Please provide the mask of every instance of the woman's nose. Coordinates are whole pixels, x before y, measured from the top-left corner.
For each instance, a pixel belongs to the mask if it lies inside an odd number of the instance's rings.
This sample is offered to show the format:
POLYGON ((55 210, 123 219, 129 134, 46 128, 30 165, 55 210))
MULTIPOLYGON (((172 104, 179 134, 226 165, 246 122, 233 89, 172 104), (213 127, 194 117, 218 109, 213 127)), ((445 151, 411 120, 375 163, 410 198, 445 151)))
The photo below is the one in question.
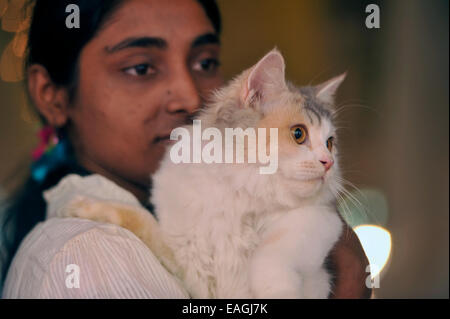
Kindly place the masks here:
POLYGON ((327 158, 328 159, 323 159, 319 161, 324 165, 325 171, 327 171, 331 168, 334 163, 333 159, 327 158))
POLYGON ((200 107, 201 101, 198 89, 194 80, 192 76, 188 70, 183 70, 173 75, 172 80, 172 84, 167 92, 169 100, 168 99, 167 108, 168 112, 173 113, 177 113, 181 112, 192 113, 196 111, 200 107))

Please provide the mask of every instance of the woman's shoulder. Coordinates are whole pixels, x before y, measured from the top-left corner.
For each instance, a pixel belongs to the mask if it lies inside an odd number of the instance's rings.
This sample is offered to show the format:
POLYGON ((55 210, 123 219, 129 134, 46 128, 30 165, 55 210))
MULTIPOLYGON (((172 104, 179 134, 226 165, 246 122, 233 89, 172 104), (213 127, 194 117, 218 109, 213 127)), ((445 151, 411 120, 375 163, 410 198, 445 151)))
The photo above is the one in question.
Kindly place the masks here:
POLYGON ((127 230, 115 225, 74 218, 51 218, 36 226, 27 236, 22 243, 11 265, 4 287, 3 297, 10 298, 182 298, 187 296, 177 280, 166 271, 158 260, 139 238, 127 230))
POLYGON ((39 254, 39 261, 46 262, 50 261, 45 256, 51 257, 57 253, 67 249, 83 240, 95 237, 97 239, 108 238, 114 240, 122 239, 131 241, 140 246, 144 244, 132 233, 125 229, 115 225, 77 218, 49 218, 35 226, 31 232, 25 237, 19 248, 18 254, 26 251, 28 256, 39 254))

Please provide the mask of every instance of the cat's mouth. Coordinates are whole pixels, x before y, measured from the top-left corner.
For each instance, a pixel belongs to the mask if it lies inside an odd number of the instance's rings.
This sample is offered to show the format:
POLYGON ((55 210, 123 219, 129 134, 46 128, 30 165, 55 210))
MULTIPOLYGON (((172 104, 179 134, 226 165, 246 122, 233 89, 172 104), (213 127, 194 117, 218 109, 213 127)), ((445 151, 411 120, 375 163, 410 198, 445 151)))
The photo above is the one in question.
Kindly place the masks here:
POLYGON ((302 178, 302 182, 307 184, 314 185, 318 184, 323 185, 326 183, 327 179, 326 174, 323 175, 315 176, 314 177, 302 178))
POLYGON ((153 142, 155 144, 167 144, 171 142, 170 138, 171 132, 172 134, 173 129, 187 125, 192 124, 192 121, 190 116, 186 117, 184 117, 174 121, 173 123, 167 123, 167 126, 163 126, 165 127, 160 130, 163 131, 154 137, 153 142))
POLYGON ((322 180, 322 181, 326 180, 327 173, 320 174, 316 173, 317 174, 307 174, 309 175, 304 174, 300 175, 302 180, 307 181, 317 181, 322 180))
POLYGON ((308 182, 324 182, 325 180, 325 175, 321 176, 312 178, 309 178, 304 181, 308 182))

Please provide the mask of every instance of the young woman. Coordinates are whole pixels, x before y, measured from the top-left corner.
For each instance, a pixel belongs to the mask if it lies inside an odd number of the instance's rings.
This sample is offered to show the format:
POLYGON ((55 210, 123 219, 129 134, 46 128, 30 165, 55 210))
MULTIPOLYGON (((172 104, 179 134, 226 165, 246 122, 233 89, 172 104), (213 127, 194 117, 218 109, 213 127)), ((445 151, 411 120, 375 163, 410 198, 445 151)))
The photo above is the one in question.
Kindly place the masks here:
MULTIPOLYGON (((133 234, 117 226, 83 220, 49 218, 70 193, 87 192, 109 199, 118 199, 133 205, 143 205, 152 210, 148 201, 151 184, 149 177, 157 168, 163 154, 165 142, 173 128, 188 122, 211 91, 224 83, 219 71, 220 35, 220 15, 215 1, 201 0, 94 0, 64 1, 36 0, 30 32, 27 70, 28 92, 44 123, 57 131, 59 142, 52 152, 43 156, 33 167, 31 177, 9 211, 10 217, 4 227, 8 246, 7 275, 3 291, 3 298, 189 298, 177 280, 163 268, 152 253, 133 234), (79 5, 81 21, 79 29, 66 29, 66 6, 71 3, 79 5), (69 173, 80 175, 55 193, 46 204, 42 192, 54 186, 69 173), (78 268, 79 286, 66 280, 74 269, 73 265, 78 268), (94 172, 103 178, 90 178, 94 172)), ((344 234, 330 257, 337 274, 335 297, 367 297, 370 292, 365 287, 367 261, 356 236, 349 229, 344 234)))

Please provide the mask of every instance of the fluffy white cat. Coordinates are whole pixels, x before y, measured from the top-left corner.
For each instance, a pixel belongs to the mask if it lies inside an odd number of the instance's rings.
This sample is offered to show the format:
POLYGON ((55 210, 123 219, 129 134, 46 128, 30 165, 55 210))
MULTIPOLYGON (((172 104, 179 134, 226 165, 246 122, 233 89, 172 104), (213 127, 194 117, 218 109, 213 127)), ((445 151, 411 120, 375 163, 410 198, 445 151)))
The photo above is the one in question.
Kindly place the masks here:
MULTIPOLYGON (((324 267, 324 260, 339 237, 343 225, 335 207, 335 197, 340 185, 335 128, 333 124, 333 96, 346 75, 334 78, 318 86, 297 88, 285 81, 285 62, 278 50, 272 50, 253 67, 245 71, 228 85, 216 92, 212 103, 206 106, 197 118, 202 121, 202 128, 214 127, 224 133, 225 128, 270 128, 278 128, 278 170, 273 174, 260 174, 259 169, 264 163, 248 163, 174 164, 168 152, 153 177, 152 201, 157 219, 146 211, 111 202, 101 202, 86 198, 78 199, 64 212, 64 216, 72 216, 114 223, 132 231, 144 241, 170 271, 180 278, 193 298, 327 298, 331 290, 330 276, 324 267)), ((245 147, 245 155, 248 159, 249 148, 245 147)), ((192 133, 192 125, 185 127, 192 133)))

